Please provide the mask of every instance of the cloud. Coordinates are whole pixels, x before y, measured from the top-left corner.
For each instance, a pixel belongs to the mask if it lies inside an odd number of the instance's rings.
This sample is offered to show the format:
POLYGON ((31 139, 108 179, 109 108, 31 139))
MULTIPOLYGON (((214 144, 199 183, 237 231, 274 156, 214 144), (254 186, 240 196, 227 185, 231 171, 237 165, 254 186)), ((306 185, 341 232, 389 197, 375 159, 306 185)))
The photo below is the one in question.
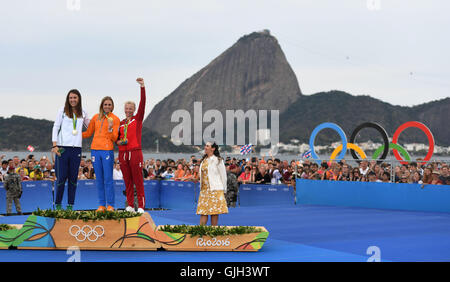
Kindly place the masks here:
POLYGON ((237 41, 242 35, 268 28, 278 40, 298 78, 302 91, 309 94, 319 91, 338 89, 355 94, 367 94, 394 104, 407 105, 421 103, 448 96, 450 72, 449 40, 444 27, 450 25, 450 20, 446 12, 450 6, 447 1, 381 1, 381 9, 377 11, 368 10, 366 1, 306 1, 286 0, 277 2, 268 0, 252 1, 187 0, 179 1, 155 1, 81 0, 80 12, 68 10, 65 0, 20 0, 2 2, 0 9, 0 52, 2 68, 0 68, 0 94, 3 116, 17 114, 40 118, 54 119, 54 112, 61 106, 69 88, 78 88, 82 93, 89 113, 96 112, 100 99, 107 95, 113 96, 119 105, 122 101, 138 98, 135 82, 136 76, 143 76, 149 83, 149 113, 152 107, 175 89, 179 84, 199 70, 237 41))

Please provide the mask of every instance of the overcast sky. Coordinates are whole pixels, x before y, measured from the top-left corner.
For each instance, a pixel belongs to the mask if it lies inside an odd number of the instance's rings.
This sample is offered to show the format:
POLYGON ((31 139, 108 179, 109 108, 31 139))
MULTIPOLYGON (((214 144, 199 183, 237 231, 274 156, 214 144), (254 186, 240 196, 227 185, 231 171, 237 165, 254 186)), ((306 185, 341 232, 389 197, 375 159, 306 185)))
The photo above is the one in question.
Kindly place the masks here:
POLYGON ((411 106, 450 96, 450 74, 449 1, 397 0, 345 0, 311 1, 291 0, 270 1, 260 0, 182 0, 176 1, 124 0, 78 0, 74 0, 31 0, 0 0, 0 116, 7 117, 17 115, 54 120, 58 109, 63 105, 68 89, 77 88, 82 94, 84 107, 91 116, 97 112, 101 98, 108 95, 113 97, 116 105, 115 113, 123 119, 123 103, 127 100, 139 100, 139 90, 135 77, 144 76, 148 91, 147 116, 154 106, 184 81, 232 45, 243 35, 266 28, 277 38, 298 79, 302 91, 305 95, 337 89, 356 95, 369 95, 395 105, 411 106))

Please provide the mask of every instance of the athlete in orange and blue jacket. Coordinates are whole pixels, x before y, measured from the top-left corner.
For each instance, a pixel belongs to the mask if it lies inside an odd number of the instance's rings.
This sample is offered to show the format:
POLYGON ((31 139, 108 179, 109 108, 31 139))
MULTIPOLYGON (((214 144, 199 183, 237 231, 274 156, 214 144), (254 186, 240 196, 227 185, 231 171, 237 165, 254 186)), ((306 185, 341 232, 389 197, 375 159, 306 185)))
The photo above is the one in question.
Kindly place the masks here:
POLYGON ((112 173, 113 175, 114 157, 114 144, 118 137, 118 130, 120 123, 120 119, 112 113, 114 106, 112 98, 108 96, 102 99, 100 106, 99 114, 93 116, 86 131, 82 135, 83 138, 87 138, 94 134, 91 146, 91 153, 96 179, 96 184, 98 193, 99 207, 96 211, 113 211, 115 204, 115 197, 112 173))

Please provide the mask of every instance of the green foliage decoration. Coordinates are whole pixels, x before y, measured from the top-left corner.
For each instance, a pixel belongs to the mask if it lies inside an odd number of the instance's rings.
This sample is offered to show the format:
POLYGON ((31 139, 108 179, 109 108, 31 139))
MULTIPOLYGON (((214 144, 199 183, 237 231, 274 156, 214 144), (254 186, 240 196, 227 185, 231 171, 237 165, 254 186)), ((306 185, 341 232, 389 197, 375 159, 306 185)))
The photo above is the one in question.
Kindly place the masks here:
POLYGON ((44 210, 38 209, 32 213, 33 215, 58 219, 80 220, 85 221, 108 220, 118 220, 140 216, 141 214, 135 212, 119 211, 118 210, 112 211, 96 212, 98 211, 85 211, 63 210, 56 210, 48 209, 44 210))
POLYGON ((159 230, 165 232, 176 233, 189 234, 193 237, 198 236, 200 237, 205 236, 213 237, 220 236, 235 235, 239 235, 253 233, 263 232, 262 228, 258 228, 253 226, 235 226, 231 227, 223 226, 218 226, 196 225, 186 225, 166 225, 162 226, 159 230))

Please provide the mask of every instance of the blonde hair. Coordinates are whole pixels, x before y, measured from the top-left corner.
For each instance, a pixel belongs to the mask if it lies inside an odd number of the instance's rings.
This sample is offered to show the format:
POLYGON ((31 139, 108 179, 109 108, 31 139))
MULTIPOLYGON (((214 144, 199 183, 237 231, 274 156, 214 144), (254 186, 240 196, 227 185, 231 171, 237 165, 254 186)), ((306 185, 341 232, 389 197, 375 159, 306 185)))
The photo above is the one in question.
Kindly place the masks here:
POLYGON ((110 100, 112 104, 112 108, 111 112, 113 112, 114 108, 114 104, 113 99, 109 96, 105 96, 107 97, 104 97, 101 101, 99 109, 99 113, 98 118, 100 120, 103 118, 104 114, 103 105, 106 100, 110 100))
POLYGON ((135 102, 131 101, 127 101, 124 103, 125 107, 128 103, 129 104, 134 106, 134 109, 136 109, 136 105, 135 102))

